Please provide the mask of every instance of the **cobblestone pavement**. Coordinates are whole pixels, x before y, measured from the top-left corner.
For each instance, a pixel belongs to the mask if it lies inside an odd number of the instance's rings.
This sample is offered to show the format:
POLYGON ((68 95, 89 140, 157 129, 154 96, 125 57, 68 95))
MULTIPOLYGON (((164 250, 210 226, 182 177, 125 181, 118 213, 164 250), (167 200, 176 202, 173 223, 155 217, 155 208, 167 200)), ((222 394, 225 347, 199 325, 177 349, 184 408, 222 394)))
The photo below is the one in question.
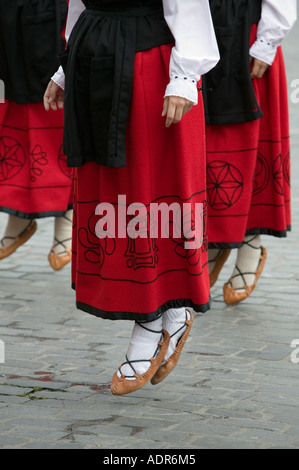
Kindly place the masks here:
MULTIPOLYGON (((149 385, 134 394, 123 397, 115 397, 110 394, 109 385, 111 377, 121 361, 131 332, 131 323, 103 321, 76 310, 74 306, 74 294, 70 287, 70 266, 55 274, 48 265, 47 255, 52 242, 53 219, 40 220, 38 231, 30 241, 15 254, 0 264, 0 338, 5 344, 5 363, 0 365, 0 448, 125 449, 239 449, 299 448, 299 363, 290 359, 299 357, 292 342, 299 338, 299 160, 299 104, 291 104, 291 117, 293 188, 293 230, 288 239, 282 241, 264 237, 263 241, 269 252, 269 258, 257 289, 247 301, 235 307, 226 307, 222 299, 222 283, 228 279, 233 266, 234 255, 225 267, 217 284, 212 291, 213 302, 211 311, 204 315, 197 315, 190 339, 175 374, 156 387, 149 385)), ((299 31, 298 25, 286 42, 284 47, 291 95, 291 81, 299 77, 297 66, 299 31)), ((1 233, 6 221, 6 215, 0 214, 1 233)))

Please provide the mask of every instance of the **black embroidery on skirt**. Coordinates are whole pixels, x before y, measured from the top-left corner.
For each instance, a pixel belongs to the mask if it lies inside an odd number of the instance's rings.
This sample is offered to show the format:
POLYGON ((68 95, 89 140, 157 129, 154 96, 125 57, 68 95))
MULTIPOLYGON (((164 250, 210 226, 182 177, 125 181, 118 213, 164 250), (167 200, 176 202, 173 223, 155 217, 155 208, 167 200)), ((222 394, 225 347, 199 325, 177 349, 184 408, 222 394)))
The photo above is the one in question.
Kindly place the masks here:
POLYGON ((191 211, 191 227, 189 227, 189 221, 187 223, 183 221, 182 228, 180 222, 175 219, 172 223, 172 230, 169 230, 170 239, 175 245, 174 252, 179 256, 187 259, 187 263, 191 266, 195 266, 199 264, 200 260, 200 249, 202 252, 207 251, 207 244, 208 246, 207 237, 207 201, 203 201, 203 234, 202 244, 199 248, 193 248, 185 249, 185 242, 195 241, 194 238, 190 238, 186 237, 186 233, 187 229, 191 228, 191 230, 195 230, 195 216, 194 211, 191 211), (175 237, 170 235, 171 233, 178 235, 177 230, 177 226, 181 228, 180 238, 175 237))
POLYGON ((38 144, 34 146, 34 147, 30 153, 31 160, 30 171, 31 177, 30 175, 31 182, 36 182, 37 178, 43 175, 43 171, 41 167, 47 166, 48 165, 48 161, 47 154, 43 149, 41 145, 38 144))
POLYGON ((58 165, 62 173, 66 176, 72 180, 74 180, 74 170, 71 168, 67 166, 67 158, 65 154, 63 153, 62 148, 62 144, 59 149, 58 156, 58 165))
POLYGON ((257 195, 266 189, 270 181, 270 169, 269 164, 265 156, 262 155, 261 152, 258 152, 255 170, 252 195, 253 197, 257 195))
MULTIPOLYGON (((131 237, 127 237, 127 249, 124 256, 128 258, 126 263, 128 268, 135 270, 139 268, 155 268, 157 265, 159 260, 157 243, 155 238, 150 238, 150 217, 148 212, 146 220, 140 221, 143 226, 139 227, 139 231, 143 231, 147 233, 146 239, 142 239, 140 243, 140 238, 135 239, 131 237)), ((133 219, 133 216, 127 217, 127 222, 133 219)))
MULTIPOLYGON (((96 233, 96 225, 99 220, 103 220, 107 216, 101 216, 97 215, 93 212, 89 214, 87 226, 77 226, 77 206, 81 204, 87 208, 91 203, 94 208, 98 205, 98 201, 93 200, 91 201, 80 201, 74 203, 73 222, 73 227, 79 244, 83 253, 83 257, 87 263, 100 265, 97 273, 84 272, 77 269, 77 273, 81 275, 95 275, 99 276, 104 280, 110 280, 102 275, 102 268, 106 260, 109 262, 109 256, 114 254, 118 242, 118 238, 114 237, 112 231, 109 232, 109 223, 108 218, 105 232, 108 236, 104 238, 99 238, 96 233)), ((156 269, 159 263, 159 239, 151 238, 148 228, 147 238, 139 239, 133 239, 127 235, 126 247, 123 254, 127 268, 135 271, 139 268, 145 268, 156 269)), ((173 222, 169 221, 168 231, 170 240, 174 245, 173 254, 177 255, 181 258, 185 258, 190 267, 199 265, 200 259, 200 252, 207 251, 208 242, 207 239, 207 201, 203 201, 203 236, 202 245, 197 249, 185 250, 184 245, 185 241, 192 240, 192 238, 187 238, 183 232, 184 224, 182 227, 181 238, 173 237, 174 232, 170 232, 173 228, 173 222)), ((177 269, 171 269, 158 273, 151 281, 136 280, 128 278, 117 279, 117 272, 112 280, 119 281, 125 281, 137 283, 150 283, 154 282, 162 275, 177 269)), ((190 271, 188 275, 195 276, 202 275, 205 264, 203 264, 199 272, 194 272, 190 271)), ((170 196, 172 201, 176 199, 183 202, 178 196, 170 196)), ((178 267, 178 270, 187 270, 187 268, 178 267)), ((125 221, 129 221, 133 218, 129 216, 125 221)), ((201 191, 191 197, 198 195, 205 191, 201 191)), ((156 223, 155 219, 150 221, 156 223)), ((149 212, 147 217, 149 220, 149 212)), ((115 206, 118 204, 111 204, 115 206)))
POLYGON ((243 176, 236 166, 226 162, 217 160, 210 162, 207 166, 207 179, 208 201, 211 208, 215 210, 223 210, 231 208, 240 198, 242 194, 244 185, 243 180, 243 176))
POLYGON ((283 164, 283 168, 284 178, 289 187, 290 185, 291 187, 291 166, 290 155, 290 151, 288 151, 288 152, 284 158, 283 164))
POLYGON ((84 256, 85 260, 89 263, 98 264, 102 267, 104 263, 106 255, 111 255, 114 253, 116 244, 115 239, 111 237, 107 237, 104 239, 100 239, 96 236, 95 231, 95 225, 98 220, 98 216, 93 213, 89 216, 88 223, 88 228, 82 227, 78 227, 78 239, 79 243, 84 250, 84 256))
POLYGON ((0 138, 0 182, 5 181, 11 179, 17 175, 23 168, 25 164, 26 160, 26 154, 21 144, 15 138, 9 137, 4 136, 0 138))
POLYGON ((275 159, 272 166, 273 176, 274 189, 276 193, 282 196, 284 195, 284 180, 283 169, 282 154, 280 153, 275 159))

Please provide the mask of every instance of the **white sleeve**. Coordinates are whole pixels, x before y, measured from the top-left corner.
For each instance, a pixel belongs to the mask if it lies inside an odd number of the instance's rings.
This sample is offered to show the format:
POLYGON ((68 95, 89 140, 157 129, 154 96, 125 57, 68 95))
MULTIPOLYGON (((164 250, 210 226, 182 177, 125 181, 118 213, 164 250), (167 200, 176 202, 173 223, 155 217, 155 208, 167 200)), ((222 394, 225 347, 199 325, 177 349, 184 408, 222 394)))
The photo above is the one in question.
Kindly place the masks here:
POLYGON ((170 64, 170 82, 166 90, 165 96, 181 96, 197 104, 198 96, 197 83, 201 76, 209 71, 216 65, 220 58, 208 0, 163 0, 164 14, 167 23, 175 39, 175 45, 172 50, 170 64))
POLYGON ((297 18, 297 0, 262 0, 262 14, 261 19, 258 25, 257 39, 250 50, 250 55, 255 58, 261 60, 271 66, 275 58, 278 46, 280 46, 286 36, 292 28, 297 18))
MULTIPOLYGON (((85 7, 81 0, 70 0, 68 9, 68 13, 66 27, 65 35, 66 43, 70 36, 72 30, 82 12, 85 10, 85 7)), ((54 75, 52 78, 53 81, 63 89, 65 85, 65 78, 64 73, 62 67, 59 67, 58 71, 54 75)))

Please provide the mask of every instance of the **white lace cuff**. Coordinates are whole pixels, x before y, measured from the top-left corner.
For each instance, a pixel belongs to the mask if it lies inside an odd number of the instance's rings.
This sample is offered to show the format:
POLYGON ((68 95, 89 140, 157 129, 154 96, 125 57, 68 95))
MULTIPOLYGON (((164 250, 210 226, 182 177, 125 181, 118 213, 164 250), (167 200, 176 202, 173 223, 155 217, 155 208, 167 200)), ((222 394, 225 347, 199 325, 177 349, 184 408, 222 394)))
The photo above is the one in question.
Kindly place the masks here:
POLYGON ((278 46, 272 43, 267 42, 266 40, 260 37, 259 37, 250 49, 250 54, 251 56, 264 62, 271 66, 275 58, 277 52, 277 48, 278 46))
POLYGON ((63 70, 64 69, 60 66, 58 70, 53 76, 51 79, 61 88, 64 90, 65 86, 65 76, 63 70))
POLYGON ((165 96, 163 97, 172 96, 176 96, 184 98, 190 101, 195 105, 199 104, 198 103, 198 96, 197 81, 189 77, 178 76, 172 77, 166 89, 165 96))

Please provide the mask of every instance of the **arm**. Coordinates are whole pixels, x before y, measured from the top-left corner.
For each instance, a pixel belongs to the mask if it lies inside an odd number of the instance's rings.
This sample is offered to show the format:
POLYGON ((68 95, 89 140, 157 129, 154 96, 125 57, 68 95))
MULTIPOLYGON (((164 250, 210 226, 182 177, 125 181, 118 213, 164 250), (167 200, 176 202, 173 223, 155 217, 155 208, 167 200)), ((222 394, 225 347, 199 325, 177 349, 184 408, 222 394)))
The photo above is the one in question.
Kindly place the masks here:
MULTIPOLYGON (((68 15, 67 19, 65 35, 66 42, 68 42, 71 32, 79 17, 83 11, 84 11, 85 7, 81 0, 70 0, 69 3, 68 15)), ((53 75, 52 79, 60 88, 64 89, 65 80, 64 73, 62 67, 59 67, 58 71, 53 75)))
MULTIPOLYGON (((56 111, 58 107, 59 109, 63 109, 64 105, 64 96, 65 76, 62 67, 59 67, 58 71, 54 75, 50 81, 44 95, 44 106, 46 111, 52 110, 56 111)), ((68 14, 65 35, 66 42, 68 42, 71 32, 79 17, 82 12, 84 11, 85 7, 81 0, 70 0, 69 3, 68 14)))
POLYGON ((175 45, 172 51, 170 65, 170 82, 167 88, 165 96, 177 96, 185 98, 192 102, 193 104, 197 104, 198 95, 197 84, 202 74, 206 73, 216 65, 219 60, 219 53, 213 26, 208 0, 163 0, 164 14, 167 23, 175 39, 175 45))
POLYGON ((279 0, 262 0, 262 14, 261 19, 258 25, 257 39, 250 50, 250 56, 271 66, 275 58, 278 46, 280 46, 287 35, 292 28, 297 18, 297 0, 289 0, 285 1, 279 0))

